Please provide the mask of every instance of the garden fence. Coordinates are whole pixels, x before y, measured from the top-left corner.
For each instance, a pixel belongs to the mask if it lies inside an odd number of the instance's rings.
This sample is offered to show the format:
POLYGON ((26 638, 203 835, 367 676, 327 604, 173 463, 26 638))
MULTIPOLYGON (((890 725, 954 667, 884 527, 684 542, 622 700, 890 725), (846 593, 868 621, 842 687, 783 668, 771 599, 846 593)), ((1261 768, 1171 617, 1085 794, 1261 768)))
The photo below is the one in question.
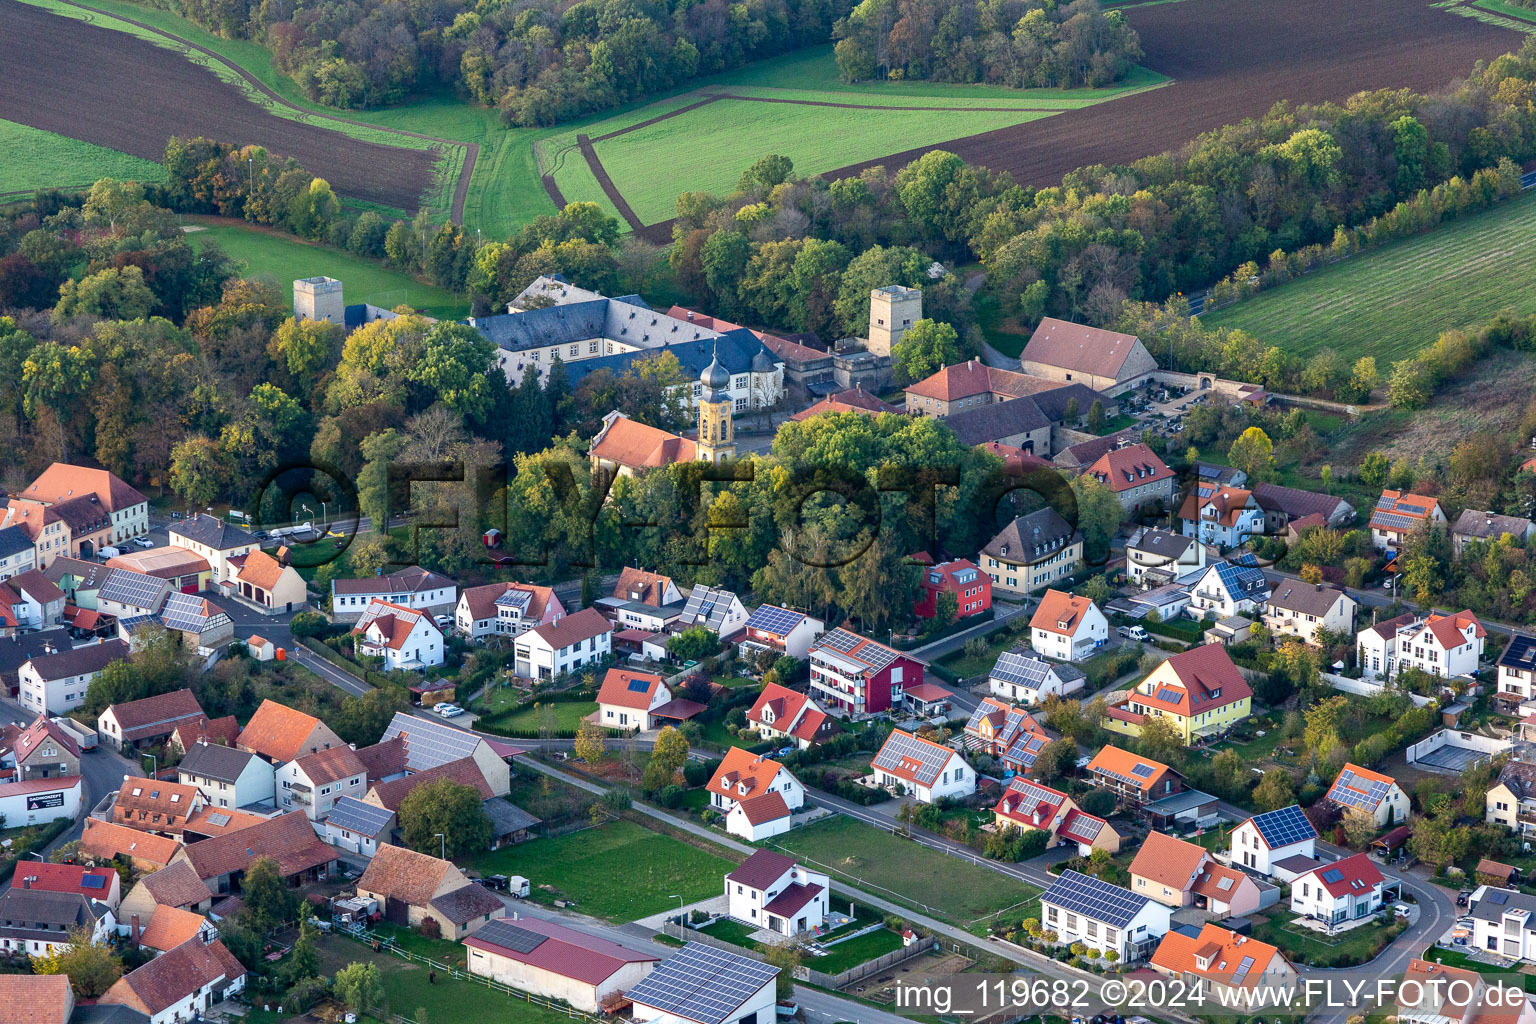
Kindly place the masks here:
MULTIPOLYGON (((938 947, 937 940, 932 936, 924 936, 917 939, 910 945, 883 955, 835 975, 819 972, 802 963, 795 971, 795 978, 823 988, 839 989, 885 970, 895 964, 938 947)), ((696 942, 766 963, 766 957, 756 950, 715 938, 702 931, 683 925, 669 922, 664 925, 664 933, 684 941, 696 942)))

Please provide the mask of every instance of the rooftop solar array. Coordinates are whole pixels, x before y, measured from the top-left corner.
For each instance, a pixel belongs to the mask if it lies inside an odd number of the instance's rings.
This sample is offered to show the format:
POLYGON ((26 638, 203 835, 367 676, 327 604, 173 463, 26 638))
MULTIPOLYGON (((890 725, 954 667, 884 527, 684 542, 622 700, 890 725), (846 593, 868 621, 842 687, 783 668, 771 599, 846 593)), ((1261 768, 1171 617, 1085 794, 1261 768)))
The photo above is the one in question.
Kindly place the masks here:
POLYGON ((1325 882, 1331 884, 1339 882, 1343 880, 1343 874, 1338 868, 1331 868, 1321 873, 1321 879, 1325 882))
POLYGON ((1508 901, 1508 892, 1500 890, 1489 890, 1486 895, 1487 901, 1495 905, 1505 905, 1508 901))
POLYGON ((1052 905, 1119 928, 1126 928, 1149 902, 1148 898, 1137 895, 1126 889, 1068 868, 1040 898, 1042 903, 1052 905))
POLYGON ((1251 956, 1244 956, 1233 974, 1231 983, 1234 987, 1242 985, 1247 975, 1255 964, 1255 958, 1251 956))
POLYGON ((1317 838, 1317 832, 1297 804, 1255 816, 1251 820, 1261 836, 1272 849, 1311 839, 1317 838))
POLYGON ((81 877, 81 887, 90 889, 105 888, 106 878, 100 875, 87 874, 81 877))
POLYGON ((1002 652, 989 675, 989 679, 1037 690, 1043 684, 1051 670, 1052 666, 1041 657, 1033 652, 1009 651, 1002 652))
POLYGON ((741 955, 690 942, 671 957, 658 964, 628 995, 636 1003, 705 1024, 723 1024, 734 1017, 739 1008, 776 977, 779 969, 741 955))
POLYGON ((650 688, 652 680, 646 678, 634 677, 629 680, 627 687, 628 691, 633 692, 644 693, 650 688))
POLYGON ((158 609, 166 591, 166 582, 156 577, 124 569, 114 569, 106 578, 98 593, 98 601, 104 601, 148 609, 153 611, 158 609))
POLYGON ((1132 774, 1139 778, 1149 778, 1154 774, 1154 770, 1151 766, 1144 763, 1139 763, 1132 768, 1132 774))
POLYGON ((221 626, 232 621, 227 614, 211 605, 205 603, 205 599, 198 595, 176 591, 168 594, 160 619, 166 628, 182 632, 202 632, 214 627, 221 626), (205 614, 205 609, 212 609, 212 614, 205 614))
POLYGON ((1391 786, 1386 781, 1367 779, 1357 775, 1350 768, 1344 768, 1328 794, 1328 799, 1342 805, 1362 810, 1373 811, 1385 797, 1391 786))
POLYGON ((547 940, 547 936, 519 926, 513 922, 503 919, 490 922, 477 932, 476 937, 486 942, 527 955, 547 940))
POLYGON ((902 731, 893 731, 872 762, 872 766, 912 777, 921 785, 929 785, 938 778, 948 761, 952 752, 946 748, 938 748, 902 731))
POLYGON ((513 608, 521 615, 526 613, 533 596, 530 591, 518 589, 509 589, 496 599, 495 606, 502 608, 513 608))
POLYGON ((221 828, 228 825, 233 820, 230 815, 219 813, 213 813, 208 816, 208 820, 211 825, 221 828))
POLYGON ((397 712, 384 733, 381 743, 405 735, 406 767, 410 772, 419 772, 472 755, 481 740, 474 734, 443 724, 397 712))
POLYGON ((881 644, 839 627, 824 635, 812 650, 827 649, 857 660, 867 665, 870 671, 879 672, 898 658, 898 652, 881 644))
POLYGON ((760 606, 752 612, 747 621, 747 627, 775 635, 785 635, 797 626, 806 617, 801 613, 777 606, 764 604, 760 606))
POLYGON ((1099 817, 1080 811, 1073 811, 1067 817, 1057 833, 1079 842, 1093 842, 1107 823, 1099 817))
POLYGON ((375 836, 382 832, 394 814, 384 808, 365 803, 353 796, 338 797, 331 807, 331 812, 325 819, 330 825, 366 836, 375 836))
POLYGON ((731 592, 702 585, 696 585, 690 593, 682 617, 685 622, 694 625, 702 625, 717 632, 724 623, 736 596, 731 592))
POLYGON ((1238 597, 1269 590, 1269 583, 1261 570, 1256 567, 1226 563, 1218 563, 1215 567, 1219 578, 1230 594, 1238 597))

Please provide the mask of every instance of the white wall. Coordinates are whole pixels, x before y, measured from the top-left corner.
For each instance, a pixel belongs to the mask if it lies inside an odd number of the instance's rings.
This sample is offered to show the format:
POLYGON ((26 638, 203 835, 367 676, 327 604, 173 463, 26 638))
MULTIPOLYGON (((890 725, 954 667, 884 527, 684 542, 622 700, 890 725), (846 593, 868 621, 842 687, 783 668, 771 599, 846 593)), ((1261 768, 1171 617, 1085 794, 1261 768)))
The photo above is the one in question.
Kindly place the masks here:
POLYGON ((0 815, 4 816, 6 826, 12 828, 25 825, 50 822, 60 817, 75 819, 79 816, 81 807, 81 777, 75 776, 58 780, 57 788, 32 789, 30 784, 15 784, 20 788, 26 788, 29 792, 9 794, 10 785, 0 785, 0 815), (62 800, 57 806, 46 806, 53 800, 62 800))
POLYGON ((466 947, 469 973, 487 977, 521 991, 546 998, 563 1001, 586 1013, 597 1013, 602 1000, 612 993, 624 991, 639 984, 656 964, 649 961, 626 964, 597 984, 588 983, 481 949, 466 947))

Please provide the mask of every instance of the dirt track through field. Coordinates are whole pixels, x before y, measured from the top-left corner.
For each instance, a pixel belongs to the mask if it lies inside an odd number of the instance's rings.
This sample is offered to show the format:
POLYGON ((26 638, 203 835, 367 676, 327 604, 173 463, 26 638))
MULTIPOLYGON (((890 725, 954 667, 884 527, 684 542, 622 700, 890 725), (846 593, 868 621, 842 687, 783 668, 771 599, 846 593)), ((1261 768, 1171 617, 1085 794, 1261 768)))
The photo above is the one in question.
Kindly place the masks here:
MULTIPOLYGON (((1213 128, 1261 115, 1280 99, 1296 103, 1344 100, 1357 91, 1385 87, 1436 88, 1468 73, 1477 61, 1520 49, 1524 35, 1428 6, 1426 0, 1184 0, 1126 10, 1147 54, 1142 64, 1175 80, 1171 85, 1006 128, 846 166, 823 174, 829 178, 849 176, 879 164, 895 169, 933 149, 949 150, 974 163, 1009 171, 1022 183, 1041 187, 1058 184, 1069 171, 1092 164, 1118 165, 1181 146, 1213 128)), ((650 226, 642 233, 651 240, 671 240, 671 221, 650 226)))
MULTIPOLYGON (((255 143, 298 161, 346 196, 414 211, 432 175, 433 155, 430 150, 389 147, 361 141, 328 129, 279 117, 251 102, 238 88, 171 50, 121 32, 65 18, 14 0, 0 0, 0 38, 8 39, 8 74, 0 76, 0 117, 158 161, 163 160, 165 144, 172 135, 203 136, 240 144, 255 143)), ((220 61, 272 100, 310 116, 449 146, 462 144, 467 150, 452 202, 452 218, 460 222, 479 147, 311 111, 287 101, 249 73, 212 51, 150 25, 124 18, 131 23, 220 61)), ((87 5, 64 0, 83 10, 100 13, 87 5)))
POLYGON ((602 190, 631 229, 637 233, 643 231, 645 227, 606 171, 595 151, 591 138, 584 134, 577 134, 577 141, 581 152, 602 190))

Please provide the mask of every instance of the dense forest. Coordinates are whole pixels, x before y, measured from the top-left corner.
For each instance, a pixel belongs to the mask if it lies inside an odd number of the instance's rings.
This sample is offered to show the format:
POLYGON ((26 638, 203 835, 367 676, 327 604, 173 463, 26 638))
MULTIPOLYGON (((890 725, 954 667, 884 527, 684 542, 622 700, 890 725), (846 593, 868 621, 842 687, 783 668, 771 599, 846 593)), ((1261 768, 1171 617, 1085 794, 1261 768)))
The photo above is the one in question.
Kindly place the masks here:
POLYGON ((1064 4, 1050 0, 864 0, 835 26, 837 63, 845 80, 858 81, 879 77, 924 79, 944 82, 997 84, 1015 87, 1049 87, 1104 86, 1122 79, 1142 56, 1139 38, 1120 11, 1102 12, 1096 0, 1073 0, 1064 4))
MULTIPOLYGON (((261 42, 312 99, 341 108, 373 108, 400 103, 410 96, 446 87, 481 104, 498 107, 509 125, 547 125, 641 100, 705 76, 785 52, 832 41, 834 25, 850 11, 850 0, 533 0, 515 5, 455 0, 405 4, 366 0, 331 0, 311 5, 279 0, 162 0, 177 12, 221 35, 261 42)), ((867 46, 870 58, 853 58, 861 77, 900 66, 913 75, 948 81, 991 81, 1014 85, 1105 84, 1123 75, 1140 54, 1135 37, 1119 15, 1101 16, 1095 0, 1079 0, 1060 6, 1035 0, 963 5, 952 16, 907 0, 898 24, 887 27, 880 41, 865 38, 886 20, 877 5, 867 19, 853 14, 838 59, 867 46), (903 55, 899 62, 887 63, 893 50, 903 55)))

